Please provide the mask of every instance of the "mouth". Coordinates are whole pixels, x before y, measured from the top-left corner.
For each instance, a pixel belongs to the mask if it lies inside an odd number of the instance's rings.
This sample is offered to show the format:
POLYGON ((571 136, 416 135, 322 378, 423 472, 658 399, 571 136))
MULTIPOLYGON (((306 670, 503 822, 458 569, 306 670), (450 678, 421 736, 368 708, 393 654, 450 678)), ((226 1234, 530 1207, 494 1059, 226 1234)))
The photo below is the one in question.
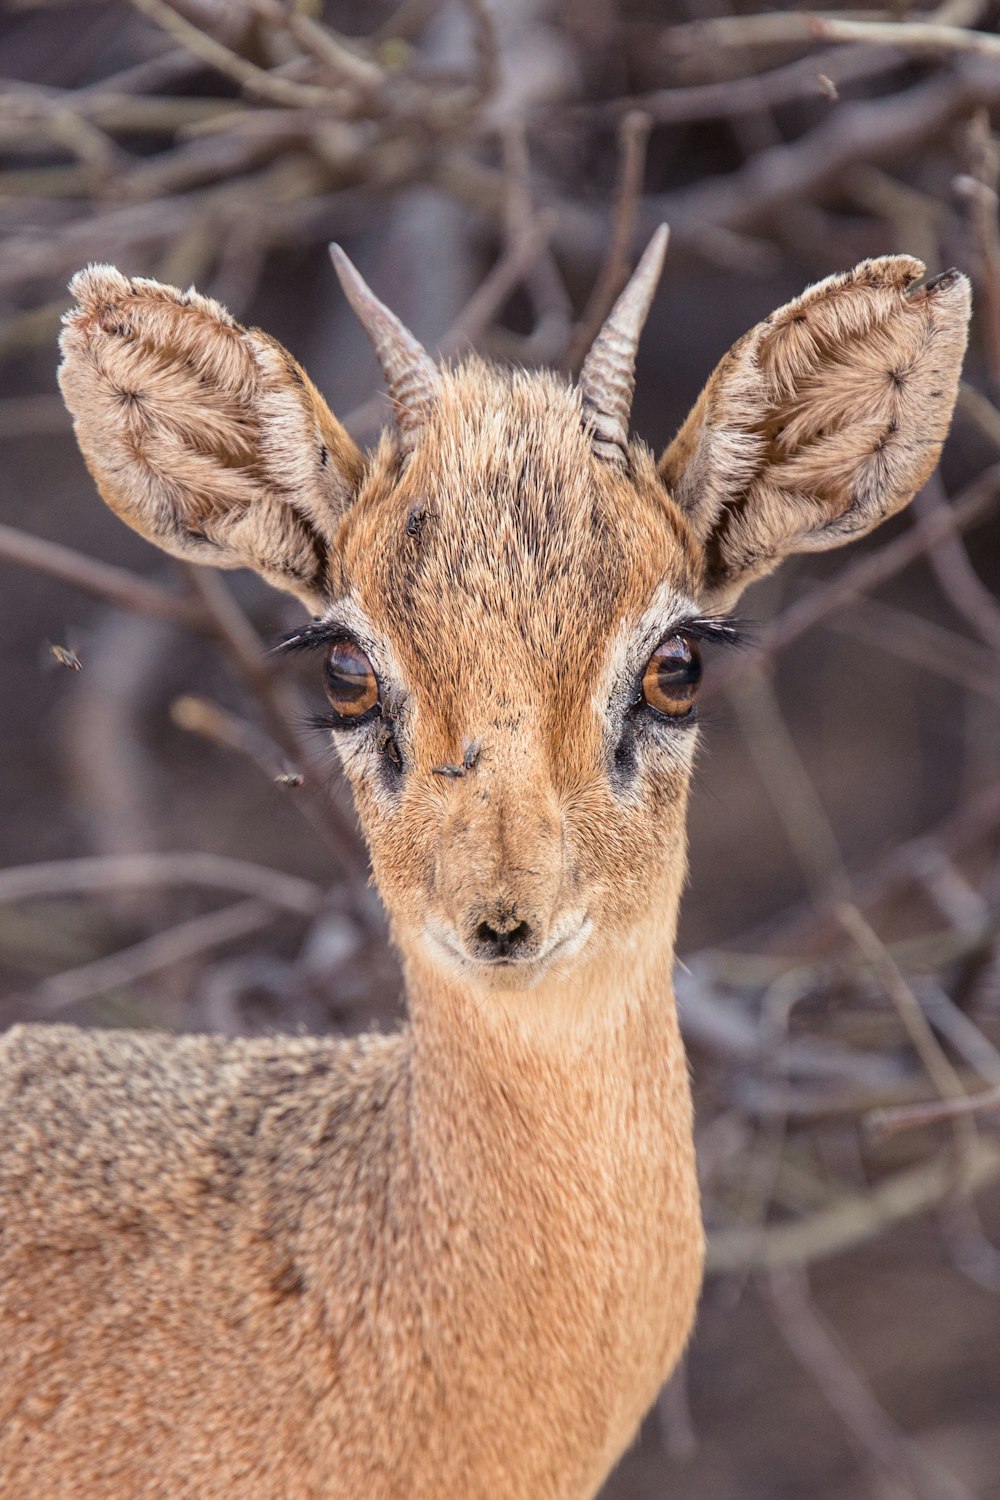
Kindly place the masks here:
POLYGON ((580 951, 592 931, 592 922, 585 912, 581 917, 574 917, 559 927, 538 951, 521 955, 485 958, 469 954, 461 945, 453 931, 442 924, 429 922, 425 925, 424 935, 432 949, 445 958, 451 967, 458 967, 465 973, 505 980, 509 983, 516 980, 525 987, 535 984, 556 961, 570 959, 580 951))

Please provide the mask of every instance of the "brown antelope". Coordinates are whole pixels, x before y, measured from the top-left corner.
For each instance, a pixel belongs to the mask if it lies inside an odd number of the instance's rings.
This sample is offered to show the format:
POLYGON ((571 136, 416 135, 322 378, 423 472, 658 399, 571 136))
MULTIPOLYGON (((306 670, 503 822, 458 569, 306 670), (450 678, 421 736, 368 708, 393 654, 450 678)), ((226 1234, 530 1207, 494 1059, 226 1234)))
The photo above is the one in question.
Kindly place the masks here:
POLYGON ((787 554, 829 548, 867 532, 905 505, 933 468, 949 425, 969 316, 969 283, 955 271, 919 284, 923 265, 904 255, 875 259, 818 284, 745 335, 719 365, 678 435, 659 460, 628 432, 635 349, 666 248, 659 231, 588 355, 578 382, 469 360, 439 368, 336 251, 340 281, 382 360, 396 422, 372 453, 360 452, 291 356, 206 298, 95 266, 77 275, 63 338, 62 388, 101 495, 128 524, 173 555, 222 567, 250 567, 299 598, 314 617, 283 644, 318 656, 334 741, 350 780, 405 970, 410 1024, 396 1035, 238 1040, 19 1026, 3 1045, 0 1264, 0 1489, 5 1500, 214 1500, 421 1500, 448 1497, 578 1500, 595 1494, 686 1344, 698 1296, 703 1254, 688 1075, 670 986, 703 643, 729 639, 736 596, 787 554))

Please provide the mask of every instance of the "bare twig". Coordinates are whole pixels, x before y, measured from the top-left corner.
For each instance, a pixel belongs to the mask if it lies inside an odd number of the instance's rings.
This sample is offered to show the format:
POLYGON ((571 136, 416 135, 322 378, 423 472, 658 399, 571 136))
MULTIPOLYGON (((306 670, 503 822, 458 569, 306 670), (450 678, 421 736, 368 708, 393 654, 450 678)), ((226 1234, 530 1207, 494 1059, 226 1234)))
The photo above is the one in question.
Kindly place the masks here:
POLYGON ((188 886, 238 891, 279 908, 310 916, 323 909, 324 893, 312 883, 251 862, 200 852, 172 852, 168 853, 82 858, 39 863, 0 870, 0 905, 67 894, 91 895, 118 888, 188 886))
MULTIPOLYGON (((965 50, 957 37, 976 37, 985 34, 967 30, 959 21, 957 12, 943 6, 936 11, 901 22, 892 10, 870 11, 862 21, 824 12, 775 11, 746 15, 723 15, 672 26, 665 35, 664 46, 669 53, 684 55, 714 48, 772 47, 782 45, 807 45, 818 39, 859 42, 868 45, 896 45, 897 36, 902 44, 907 37, 913 49, 935 48, 965 50), (945 41, 936 40, 944 34, 945 41)), ((969 15, 978 15, 982 7, 976 7, 969 15)))
POLYGON ((1000 37, 993 34, 954 26, 915 21, 873 21, 817 16, 801 18, 806 21, 814 38, 821 40, 862 43, 877 46, 886 45, 908 53, 966 53, 992 58, 1000 57, 1000 37))
POLYGON ((888 165, 913 158, 927 143, 943 137, 951 123, 977 107, 1000 103, 1000 70, 981 61, 978 66, 965 66, 879 100, 855 103, 832 112, 802 138, 757 152, 740 170, 686 190, 646 200, 645 223, 669 221, 676 242, 699 246, 708 231, 745 233, 773 224, 789 204, 818 201, 864 164, 888 165))
MULTIPOLYGON (((63 89, 24 83, 19 80, 0 79, 0 103, 4 114, 15 108, 13 102, 24 96, 30 109, 57 109, 70 100, 76 115, 109 133, 167 134, 224 116, 232 118, 240 113, 251 113, 251 106, 238 100, 150 94, 133 95, 119 88, 114 79, 103 80, 85 89, 63 89)), ((198 64, 185 53, 188 71, 198 64)))
POLYGON ((494 320, 513 291, 546 250, 554 228, 555 215, 542 212, 519 238, 509 246, 465 305, 442 339, 439 352, 443 357, 457 352, 466 344, 474 345, 494 320))
POLYGON ((846 1428, 861 1459, 895 1482, 902 1480, 910 1494, 920 1500, 976 1500, 969 1488, 924 1457, 891 1421, 877 1401, 861 1371, 820 1316, 809 1295, 805 1273, 797 1269, 772 1270, 767 1283, 777 1327, 790 1350, 813 1379, 846 1428))
MULTIPOLYGON (((157 768, 150 756, 143 731, 155 709, 167 656, 177 653, 177 631, 167 623, 115 610, 101 610, 88 630, 86 648, 87 677, 82 691, 67 696, 60 718, 59 749, 67 785, 71 787, 89 852, 98 855, 127 855, 160 848, 162 803, 157 782, 157 768)), ((157 894, 148 890, 115 892, 110 904, 115 915, 126 920, 141 918, 148 926, 156 921, 157 894)))
MULTIPOLYGON (((522 343, 519 353, 521 361, 528 362, 535 359, 551 363, 564 356, 570 335, 573 308, 556 261, 547 245, 545 250, 525 273, 525 286, 532 303, 535 325, 531 334, 522 343)), ((536 222, 536 211, 532 196, 530 155, 523 121, 518 118, 504 121, 501 133, 505 187, 503 213, 506 243, 511 250, 531 232, 536 222)))
POLYGON ((171 622, 203 633, 211 629, 209 615, 193 600, 177 595, 126 570, 87 557, 61 545, 0 524, 0 560, 29 568, 101 598, 121 608, 171 622))
MULTIPOLYGON (((995 839, 1000 828, 1000 781, 995 781, 962 802, 955 810, 929 831, 896 847, 886 858, 853 880, 854 900, 864 910, 923 880, 928 846, 937 847, 954 855, 987 845, 995 839)), ((811 908, 804 916, 800 911, 773 926, 771 939, 780 936, 782 943, 815 946, 832 939, 836 926, 830 908, 811 908)), ((957 956, 957 948, 969 953, 991 940, 988 930, 958 944, 954 934, 947 934, 948 944, 946 951, 940 937, 916 939, 909 945, 895 945, 896 962, 919 962, 925 965, 941 964, 957 956)))
POLYGON ((921 1001, 926 1015, 937 1033, 943 1037, 958 1055, 978 1073, 979 1077, 989 1084, 1000 1087, 1000 1049, 986 1037, 983 1031, 971 1018, 943 989, 939 983, 932 980, 921 984, 921 1001))
POLYGON ((882 987, 894 1004, 907 1033, 929 1076, 944 1099, 965 1098, 965 1090, 954 1068, 938 1043, 918 1001, 892 957, 873 929, 854 905, 845 902, 838 905, 837 916, 844 929, 854 941, 882 987))
POLYGON ((924 671, 958 683, 970 692, 1000 703, 1000 676, 990 654, 980 646, 954 631, 877 598, 862 597, 853 600, 852 607, 826 621, 828 628, 869 645, 873 644, 919 667, 924 671))
MULTIPOLYGON (((710 1273, 730 1272, 756 1266, 802 1265, 843 1252, 879 1236, 892 1225, 923 1213, 952 1197, 957 1187, 954 1152, 949 1150, 918 1166, 895 1174, 864 1194, 843 1193, 831 1206, 790 1222, 771 1225, 762 1231, 757 1228, 719 1229, 709 1235, 708 1268, 710 1273)), ((965 1164, 962 1185, 971 1195, 1000 1179, 1000 1147, 977 1139, 965 1164)))
MULTIPOLYGON (((829 583, 813 588, 760 633, 757 643, 766 656, 773 656, 859 594, 872 590, 900 572, 924 553, 928 553, 956 528, 962 530, 972 526, 992 510, 1000 496, 1000 463, 986 470, 946 508, 924 516, 906 532, 842 569, 829 583)), ((741 668, 731 665, 717 672, 713 683, 718 686, 734 677, 741 668)))
POLYGON ((160 26, 198 58, 241 85, 251 94, 282 106, 312 108, 336 105, 336 95, 326 88, 301 84, 262 69, 237 54, 188 20, 163 0, 131 0, 132 4, 160 26))
POLYGON ((969 418, 989 440, 995 449, 1000 450, 1000 410, 983 394, 963 379, 959 384, 957 408, 961 413, 969 418))
POLYGON ((266 927, 273 917, 273 906, 255 899, 250 899, 192 919, 112 954, 51 977, 25 998, 25 1004, 35 1013, 50 1015, 103 994, 133 984, 138 980, 196 958, 266 927))
POLYGON ((576 372, 628 278, 630 255, 643 185, 646 151, 652 120, 644 111, 634 110, 624 116, 619 127, 619 164, 609 248, 586 306, 575 330, 565 358, 566 369, 576 372))
POLYGON ((473 45, 476 68, 476 91, 480 102, 486 102, 494 97, 500 85, 500 48, 495 19, 490 0, 461 0, 473 23, 473 45))
POLYGON ((954 188, 966 202, 978 260, 976 280, 985 339, 985 349, 995 393, 1000 391, 1000 221, 998 217, 998 181, 1000 177, 1000 153, 991 133, 989 116, 987 110, 977 110, 966 128, 965 140, 968 171, 955 179, 954 188))
POLYGON ((347 873, 357 877, 367 872, 367 853, 355 824, 327 788, 333 777, 333 765, 323 765, 293 726, 305 717, 296 706, 292 685, 274 676, 274 658, 270 658, 251 623, 217 573, 195 565, 185 565, 194 588, 209 615, 233 667, 259 703, 269 732, 293 765, 302 770, 308 784, 307 795, 295 801, 304 807, 328 840, 347 873))
POLYGON ((314 19, 297 5, 282 4, 275 0, 252 0, 253 8, 273 25, 286 28, 298 43, 338 79, 349 84, 364 94, 370 94, 380 89, 386 81, 385 72, 377 63, 364 55, 344 38, 337 35, 329 26, 314 19))
POLYGON ((889 49, 882 52, 863 47, 817 53, 762 73, 685 87, 659 89, 648 93, 614 101, 602 108, 602 112, 617 114, 626 109, 642 109, 658 124, 679 124, 733 117, 773 108, 802 99, 830 99, 829 88, 819 81, 824 77, 835 85, 865 80, 888 70, 898 63, 898 55, 889 49))
POLYGON ((865 1125, 873 1135, 882 1136, 905 1130, 953 1120, 960 1116, 994 1112, 1000 1110, 1000 1085, 976 1094, 944 1100, 940 1099, 924 1103, 873 1110, 865 1117, 865 1125))
MULTIPOLYGON (((907 983, 895 961, 857 907, 844 901, 836 909, 837 918, 860 950, 880 985, 891 1000, 913 1046, 942 1099, 950 1101, 965 1098, 966 1092, 962 1080, 936 1037, 912 989, 907 983)), ((961 1178, 970 1179, 976 1143, 975 1127, 968 1117, 957 1113, 953 1118, 953 1127, 961 1165, 961 1178)), ((960 1195, 962 1183, 956 1183, 956 1195, 960 1195)))
POLYGON ((731 684, 729 691, 750 752, 774 809, 783 824, 809 888, 817 899, 829 898, 833 892, 845 893, 851 885, 832 825, 784 720, 772 683, 762 670, 747 674, 731 684))
MULTIPOLYGON (((928 560, 944 593, 958 613, 965 618, 983 642, 994 652, 1000 654, 1000 604, 980 579, 970 559, 952 509, 945 498, 939 477, 934 476, 916 502, 917 515, 921 517, 940 515, 944 532, 933 547, 928 550, 928 560)), ((996 678, 995 664, 989 677, 996 678)))
POLYGON ((260 768, 271 781, 289 785, 301 784, 303 777, 292 769, 268 736, 255 726, 227 712, 209 700, 192 695, 183 695, 171 704, 171 719, 185 731, 201 735, 216 744, 246 755, 260 768))

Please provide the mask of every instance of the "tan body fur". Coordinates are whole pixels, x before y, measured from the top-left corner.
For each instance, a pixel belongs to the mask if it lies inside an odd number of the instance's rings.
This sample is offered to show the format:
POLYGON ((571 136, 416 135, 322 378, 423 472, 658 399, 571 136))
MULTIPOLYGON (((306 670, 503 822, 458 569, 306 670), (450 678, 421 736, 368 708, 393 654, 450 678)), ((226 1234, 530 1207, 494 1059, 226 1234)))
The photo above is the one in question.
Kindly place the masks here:
POLYGON ((737 344, 658 467, 639 442, 616 448, 616 422, 553 376, 502 372, 474 360, 451 372, 409 366, 412 423, 364 458, 282 350, 203 300, 97 269, 78 277, 61 378, 82 448, 107 501, 167 550, 228 566, 252 565, 354 637, 381 682, 380 717, 336 734, 406 970, 409 1027, 392 1038, 230 1040, 18 1028, 0 1045, 0 1491, 6 1500, 53 1497, 279 1500, 416 1500, 444 1496, 582 1500, 595 1494, 683 1349, 693 1320, 703 1264, 689 1087, 670 984, 694 729, 637 716, 635 683, 656 644, 684 621, 724 606, 785 553, 840 543, 903 506, 934 465, 949 422, 968 317, 968 283, 954 275, 913 293, 917 263, 894 257, 821 285, 737 344), (500 963, 487 945, 521 932, 519 957, 500 963))

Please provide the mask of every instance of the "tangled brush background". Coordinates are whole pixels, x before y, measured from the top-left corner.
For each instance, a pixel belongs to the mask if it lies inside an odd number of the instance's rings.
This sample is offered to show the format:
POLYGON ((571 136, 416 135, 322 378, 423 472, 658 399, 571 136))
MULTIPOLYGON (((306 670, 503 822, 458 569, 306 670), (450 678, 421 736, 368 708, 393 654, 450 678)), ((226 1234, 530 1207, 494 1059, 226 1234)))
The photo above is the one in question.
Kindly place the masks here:
POLYGON ((573 370, 654 224, 671 222, 669 267, 641 346, 634 427, 657 447, 669 437, 729 342, 812 280, 888 250, 971 271, 978 304, 965 384, 942 468, 908 512, 847 554, 803 559, 751 593, 744 609, 762 622, 753 654, 715 666, 692 827, 692 876, 683 914, 678 988, 695 1080, 711 1269, 691 1355, 605 1491, 607 1498, 981 1500, 1000 1492, 1000 450, 1000 154, 991 122, 1000 106, 998 7, 954 0, 932 12, 722 13, 717 0, 673 6, 610 0, 373 0, 294 5, 281 0, 10 0, 2 25, 0 315, 4 500, 0 533, 4 758, 0 892, 1 1017, 244 1031, 392 1026, 400 984, 344 791, 324 740, 306 729, 318 684, 272 674, 265 645, 296 620, 295 607, 242 574, 222 578, 168 564, 106 512, 85 472, 55 387, 55 341, 69 274, 92 259, 204 291, 287 343, 361 442, 387 418, 369 348, 341 298, 325 250, 336 237, 427 346, 573 370))

